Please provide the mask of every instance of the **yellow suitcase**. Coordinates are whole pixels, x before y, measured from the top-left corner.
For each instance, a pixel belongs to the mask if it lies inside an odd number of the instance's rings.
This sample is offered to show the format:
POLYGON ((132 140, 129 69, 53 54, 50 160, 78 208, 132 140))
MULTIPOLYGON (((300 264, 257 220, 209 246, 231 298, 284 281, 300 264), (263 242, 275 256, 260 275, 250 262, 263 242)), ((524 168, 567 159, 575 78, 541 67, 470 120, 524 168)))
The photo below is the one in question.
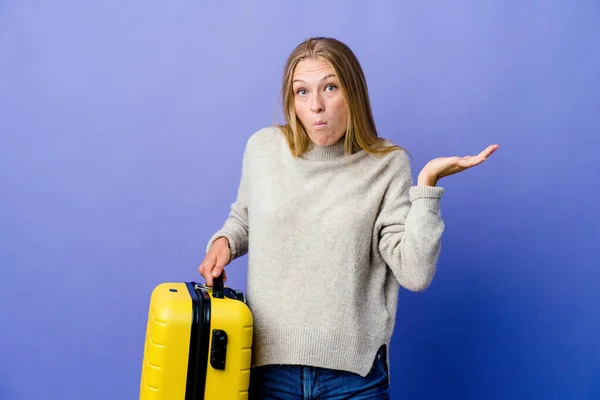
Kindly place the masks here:
POLYGON ((224 286, 221 277, 215 280, 213 289, 193 282, 163 283, 154 288, 150 300, 140 387, 140 400, 209 400, 248 399, 253 322, 251 313, 246 303, 242 292, 224 286))

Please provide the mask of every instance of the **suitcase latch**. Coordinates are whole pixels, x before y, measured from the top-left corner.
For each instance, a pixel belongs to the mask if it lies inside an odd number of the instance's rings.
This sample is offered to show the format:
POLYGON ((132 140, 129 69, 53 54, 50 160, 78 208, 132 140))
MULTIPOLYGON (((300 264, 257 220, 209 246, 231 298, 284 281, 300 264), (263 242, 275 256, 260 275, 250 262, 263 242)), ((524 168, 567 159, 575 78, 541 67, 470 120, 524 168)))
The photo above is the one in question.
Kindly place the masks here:
POLYGON ((211 365, 214 369, 223 370, 225 369, 226 352, 227 344, 227 335, 225 331, 221 330, 213 330, 212 339, 212 343, 210 355, 210 361, 211 365))

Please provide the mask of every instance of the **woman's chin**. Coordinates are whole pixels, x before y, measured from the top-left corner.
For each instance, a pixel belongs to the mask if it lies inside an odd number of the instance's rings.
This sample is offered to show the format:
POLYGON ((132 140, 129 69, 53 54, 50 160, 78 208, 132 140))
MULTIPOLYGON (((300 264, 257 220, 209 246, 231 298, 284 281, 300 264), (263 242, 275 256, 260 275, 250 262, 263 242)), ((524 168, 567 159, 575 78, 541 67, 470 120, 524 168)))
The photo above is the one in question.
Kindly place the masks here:
POLYGON ((329 134, 325 134, 322 132, 314 132, 311 134, 309 134, 309 137, 313 143, 319 146, 324 147, 332 145, 338 142, 343 135, 336 135, 334 136, 329 134))

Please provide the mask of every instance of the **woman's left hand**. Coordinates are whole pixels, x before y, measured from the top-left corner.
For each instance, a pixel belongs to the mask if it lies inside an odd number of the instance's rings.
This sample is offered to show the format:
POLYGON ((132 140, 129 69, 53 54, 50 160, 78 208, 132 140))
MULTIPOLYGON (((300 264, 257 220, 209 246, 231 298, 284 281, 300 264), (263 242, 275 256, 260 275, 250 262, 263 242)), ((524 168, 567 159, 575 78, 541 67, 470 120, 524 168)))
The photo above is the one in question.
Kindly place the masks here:
POLYGON ((435 186, 438 180, 443 177, 458 173, 482 163, 493 153, 499 148, 499 145, 495 144, 489 146, 479 154, 475 156, 468 155, 461 158, 457 156, 451 157, 442 157, 434 159, 428 162, 418 176, 418 185, 423 186, 435 186))

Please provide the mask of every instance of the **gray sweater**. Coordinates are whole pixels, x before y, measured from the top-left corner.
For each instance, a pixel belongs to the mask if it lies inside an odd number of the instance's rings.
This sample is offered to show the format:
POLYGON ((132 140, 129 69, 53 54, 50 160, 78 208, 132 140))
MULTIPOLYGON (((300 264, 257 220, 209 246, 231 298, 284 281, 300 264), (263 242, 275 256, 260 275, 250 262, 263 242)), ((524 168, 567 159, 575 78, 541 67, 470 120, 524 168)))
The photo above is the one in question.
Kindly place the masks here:
POLYGON ((430 284, 436 269, 444 226, 439 209, 444 188, 413 185, 408 155, 403 149, 381 156, 374 156, 364 151, 344 156, 343 139, 328 147, 314 146, 310 152, 295 160, 282 133, 277 127, 267 127, 250 136, 245 150, 240 184, 237 197, 223 226, 209 239, 207 251, 217 237, 226 237, 229 241, 233 259, 248 253, 247 297, 254 319, 253 366, 269 364, 297 364, 344 370, 367 376, 379 346, 390 342, 395 323, 399 287, 420 292, 430 284))

